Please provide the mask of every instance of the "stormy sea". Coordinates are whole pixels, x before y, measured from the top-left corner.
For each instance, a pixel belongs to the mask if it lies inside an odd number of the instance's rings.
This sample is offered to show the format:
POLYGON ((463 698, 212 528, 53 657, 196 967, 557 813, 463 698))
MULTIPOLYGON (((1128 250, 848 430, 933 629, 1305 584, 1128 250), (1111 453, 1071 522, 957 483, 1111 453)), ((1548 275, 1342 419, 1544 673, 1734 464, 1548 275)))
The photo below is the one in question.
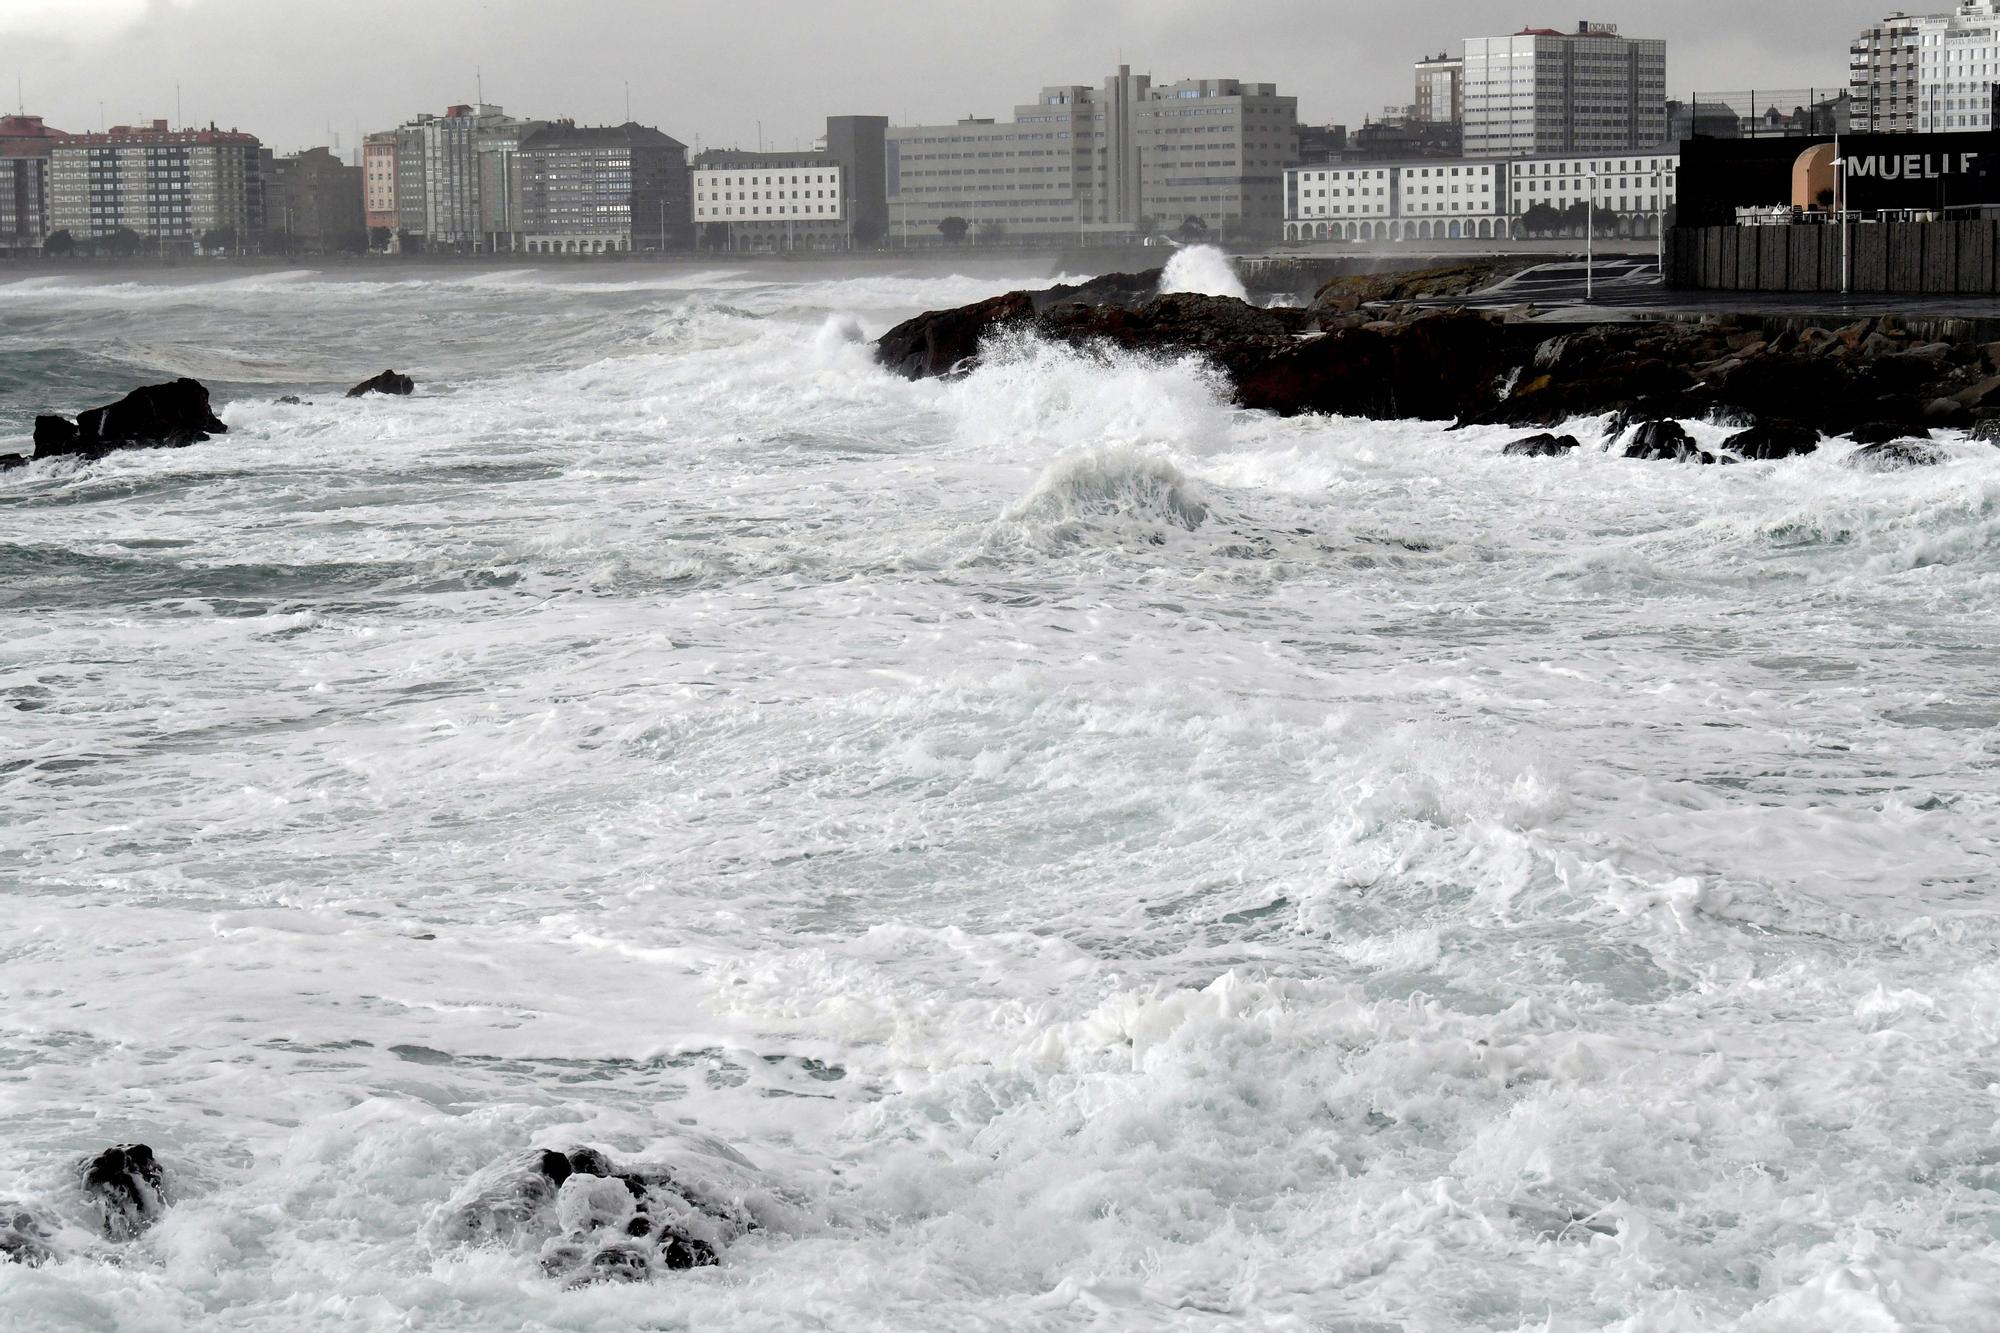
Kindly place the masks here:
POLYGON ((767 263, 686 267, 0 275, 0 453, 26 450, 32 420, 185 375, 209 385, 227 437, 0 472, 0 1231, 0 1328, 42 1330, 630 1329, 1961 1330, 2000 1325, 2000 448, 1953 436, 1941 466, 1868 472, 1835 440, 1809 458, 1726 467, 1501 456, 1512 431, 1239 412, 1205 365, 1007 342, 962 379, 908 383, 875 366, 868 342, 903 317, 1049 281, 1046 268, 868 271, 767 263), (78 1165, 113 1144, 147 1144, 160 1168, 146 1226, 106 1227, 78 1165), (677 1265, 643 1253, 669 1194, 696 1234, 677 1265), (385 366, 414 375, 413 397, 341 397, 385 366), (595 1161, 658 1168, 623 1195, 595 1161))

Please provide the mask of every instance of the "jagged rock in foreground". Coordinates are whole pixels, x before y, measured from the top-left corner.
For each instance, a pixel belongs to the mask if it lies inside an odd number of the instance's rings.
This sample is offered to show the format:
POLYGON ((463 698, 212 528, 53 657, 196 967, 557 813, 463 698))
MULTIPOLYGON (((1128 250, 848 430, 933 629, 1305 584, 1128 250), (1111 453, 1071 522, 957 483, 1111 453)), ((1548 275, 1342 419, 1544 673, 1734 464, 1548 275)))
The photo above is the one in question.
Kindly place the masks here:
POLYGON ((539 1261, 544 1271, 569 1285, 645 1281, 660 1273, 715 1265, 725 1245, 769 1222, 776 1206, 750 1183, 750 1164, 723 1146, 705 1141, 697 1152, 619 1163, 595 1148, 533 1149, 507 1155, 481 1171, 446 1205, 437 1227, 447 1243, 540 1241, 539 1261))
POLYGON ((372 393, 396 396, 406 396, 414 393, 415 383, 410 377, 391 370, 385 370, 377 375, 356 385, 347 392, 346 398, 357 398, 372 393))
POLYGON ((1652 461, 1691 461, 1707 464, 1716 463, 1716 457, 1701 450, 1678 422, 1669 420, 1643 422, 1636 428, 1624 454, 1625 458, 1652 461))
POLYGON ((912 380, 948 376, 977 355, 982 341, 994 331, 1025 324, 1054 304, 1067 303, 1089 306, 1106 303, 1136 306, 1158 291, 1162 270, 1141 273, 1107 275, 1083 284, 1059 285, 1038 292, 1015 291, 958 309, 928 312, 898 325, 878 341, 877 356, 884 365, 912 380))
POLYGON ((1456 419, 1460 425, 1507 425, 1547 430, 1582 417, 1610 416, 1620 433, 1640 423, 1702 419, 1749 429, 1770 421, 1777 435, 1743 439, 1743 456, 1765 458, 1809 452, 1821 436, 1847 434, 1859 423, 1885 423, 1883 439, 1924 438, 1932 425, 1979 430, 2000 417, 2000 346, 1918 338, 1897 318, 1864 319, 1838 329, 1766 327, 1731 316, 1555 327, 1512 319, 1506 313, 1359 305, 1353 291, 1329 283, 1309 309, 1260 309, 1230 297, 1156 296, 1149 275, 1122 275, 1082 287, 1011 293, 961 309, 924 314, 885 333, 876 350, 883 364, 911 378, 952 374, 976 365, 981 349, 1007 333, 1029 333, 1053 342, 1175 356, 1199 354, 1222 371, 1238 404, 1286 415, 1321 413, 1381 418, 1456 419))
POLYGON ((208 389, 193 379, 181 378, 170 383, 140 387, 116 403, 82 412, 73 423, 57 415, 38 416, 34 426, 35 458, 70 456, 98 458, 116 449, 138 447, 184 447, 227 433, 228 427, 212 414, 208 389))
MULTIPOLYGON (((148 1145, 122 1143, 76 1164, 77 1188, 102 1239, 119 1243, 130 1241, 160 1221, 172 1201, 171 1179, 148 1145)), ((69 1255, 99 1251, 94 1237, 45 1206, 27 1202, 0 1199, 0 1261, 36 1266, 55 1262, 69 1255)))
POLYGON ((111 1147, 85 1163, 81 1171, 83 1191, 97 1209, 103 1234, 113 1241, 129 1240, 157 1222, 171 1203, 165 1173, 150 1147, 144 1144, 128 1144, 111 1147))

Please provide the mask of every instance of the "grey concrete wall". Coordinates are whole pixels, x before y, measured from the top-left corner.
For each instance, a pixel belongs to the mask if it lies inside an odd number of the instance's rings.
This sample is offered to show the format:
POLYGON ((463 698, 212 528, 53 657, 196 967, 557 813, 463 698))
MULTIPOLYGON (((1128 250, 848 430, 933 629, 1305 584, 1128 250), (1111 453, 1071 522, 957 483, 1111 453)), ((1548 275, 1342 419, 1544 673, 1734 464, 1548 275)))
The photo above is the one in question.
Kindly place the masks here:
POLYGON ((1824 224, 1674 229, 1667 244, 1666 282, 1670 287, 1683 289, 1782 292, 1839 292, 1845 265, 1852 292, 1951 295, 2000 295, 2000 221, 1857 224, 1848 227, 1844 247, 1841 228, 1824 224))

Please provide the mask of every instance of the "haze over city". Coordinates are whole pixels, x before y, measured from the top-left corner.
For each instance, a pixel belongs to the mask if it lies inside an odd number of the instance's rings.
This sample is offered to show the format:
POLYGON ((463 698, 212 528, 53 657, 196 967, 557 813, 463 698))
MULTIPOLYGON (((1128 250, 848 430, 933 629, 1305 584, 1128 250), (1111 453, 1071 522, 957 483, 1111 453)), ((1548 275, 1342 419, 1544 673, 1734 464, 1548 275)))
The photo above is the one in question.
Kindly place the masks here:
POLYGON ((1429 51, 1456 50, 1462 38, 1528 26, 1570 27, 1581 17, 1668 41, 1671 95, 1722 89, 1845 87, 1848 38, 1885 9, 1867 0, 1573 4, 1292 0, 1095 0, 1091 3, 932 4, 893 0, 764 0, 746 5, 569 0, 556 11, 543 0, 346 0, 0 0, 0 81, 19 74, 27 110, 73 132, 175 116, 177 82, 182 122, 244 127, 281 151, 353 140, 354 135, 476 97, 524 111, 607 124, 625 119, 627 82, 632 117, 699 147, 810 147, 831 113, 883 114, 898 123, 945 123, 966 115, 1003 116, 1047 83, 1097 84, 1122 61, 1161 80, 1220 77, 1271 82, 1298 99, 1301 122, 1357 124, 1409 99, 1409 62, 1429 51))

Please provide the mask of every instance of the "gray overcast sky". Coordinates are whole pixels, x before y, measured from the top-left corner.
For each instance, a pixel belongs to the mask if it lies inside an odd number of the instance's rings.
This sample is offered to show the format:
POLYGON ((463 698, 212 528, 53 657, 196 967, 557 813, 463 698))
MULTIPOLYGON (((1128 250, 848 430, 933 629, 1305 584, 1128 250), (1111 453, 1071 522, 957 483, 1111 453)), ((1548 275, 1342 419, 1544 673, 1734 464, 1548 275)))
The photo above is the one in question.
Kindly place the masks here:
POLYGON ((633 116, 692 144, 754 146, 760 119, 768 145, 811 144, 829 113, 885 114, 901 124, 1007 114, 1046 83, 1098 83, 1123 60, 1160 80, 1222 76, 1272 82, 1299 98, 1302 120, 1356 124, 1386 104, 1410 101, 1410 61, 1475 36, 1590 19, 1618 23, 1627 34, 1668 38, 1670 85, 1676 91, 1823 86, 1844 83, 1847 41, 1890 7, 1877 0, 1506 0, 825 0, 125 0, 0 0, 0 82, 19 73, 28 111, 73 132, 111 124, 174 116, 177 80, 185 120, 241 127, 283 153, 351 136, 474 97, 475 69, 483 69, 486 97, 518 114, 610 123, 623 119, 628 79, 633 116))

